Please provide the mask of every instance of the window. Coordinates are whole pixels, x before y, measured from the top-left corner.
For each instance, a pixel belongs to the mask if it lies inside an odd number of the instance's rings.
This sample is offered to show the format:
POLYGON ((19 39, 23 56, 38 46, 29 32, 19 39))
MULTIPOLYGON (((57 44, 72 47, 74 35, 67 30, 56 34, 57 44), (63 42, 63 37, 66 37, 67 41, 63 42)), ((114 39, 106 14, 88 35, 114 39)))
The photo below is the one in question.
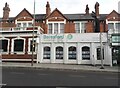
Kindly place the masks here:
POLYGON ((54 34, 58 34, 58 23, 54 23, 54 34))
POLYGON ((34 47, 33 44, 33 40, 30 40, 30 52, 32 52, 32 47, 34 52, 35 52, 35 48, 36 46, 35 47, 36 40, 34 40, 34 47))
POLYGON ((64 23, 60 23, 60 33, 64 33, 64 23))
POLYGON ((17 27, 21 27, 21 23, 17 23, 17 27))
POLYGON ((48 23, 48 34, 52 34, 52 33, 56 34, 60 33, 64 33, 64 23, 48 23))
POLYGON ((43 59, 50 59, 50 47, 46 47, 48 46, 44 47, 43 55, 43 59))
MULTIPOLYGON (((97 48, 97 60, 101 60, 101 48, 97 48)), ((104 60, 104 48, 102 51, 103 55, 102 57, 103 57, 104 60)))
POLYGON ((48 26, 48 34, 52 34, 52 23, 49 23, 48 26))
POLYGON ((108 23, 108 30, 113 29, 114 29, 114 23, 108 23))
POLYGON ((56 59, 63 59, 63 47, 56 47, 56 59))
POLYGON ((8 51, 7 46, 8 48, 8 40, 2 40, 2 48, 3 52, 7 52, 8 51))
POLYGON ((28 23, 28 27, 32 27, 33 26, 32 23, 28 23))
POLYGON ((72 60, 72 59, 76 59, 76 47, 72 46, 68 48, 68 53, 69 51, 68 56, 68 58, 72 60))
POLYGON ((80 33, 80 23, 75 23, 75 27, 76 33, 80 33))
POLYGON ((86 31, 86 22, 78 22, 76 23, 75 24, 75 29, 76 33, 85 33, 86 31))
POLYGON ((81 23, 81 33, 85 33, 86 31, 86 23, 81 23))
POLYGON ((27 23, 23 23, 23 27, 27 27, 27 23))
POLYGON ((17 52, 23 52, 24 44, 24 40, 22 39, 18 39, 14 40, 14 51, 17 52))
POLYGON ((17 23, 17 28, 18 26, 17 30, 20 30, 21 24, 22 23, 17 23))
POLYGON ((116 30, 120 29, 120 23, 116 23, 115 26, 116 30))
POLYGON ((90 48, 86 46, 84 47, 82 47, 82 59, 85 60, 90 60, 90 48))

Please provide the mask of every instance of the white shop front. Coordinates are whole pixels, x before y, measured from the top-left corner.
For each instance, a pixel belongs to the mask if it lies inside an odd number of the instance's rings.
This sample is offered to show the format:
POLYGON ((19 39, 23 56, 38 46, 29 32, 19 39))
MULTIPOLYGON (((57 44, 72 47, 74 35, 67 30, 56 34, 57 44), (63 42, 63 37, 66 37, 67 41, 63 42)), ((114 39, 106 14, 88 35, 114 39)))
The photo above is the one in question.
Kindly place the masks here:
MULTIPOLYGON (((39 39, 38 44, 37 61, 37 63, 56 63, 73 64, 90 64, 94 65, 97 64, 101 64, 100 55, 100 33, 83 33, 81 34, 70 33, 66 34, 43 34, 39 36, 38 41, 39 39)), ((108 44, 107 39, 107 35, 106 33, 102 33, 103 53, 103 61, 105 65, 109 65, 112 66, 111 48, 110 47, 108 44)))

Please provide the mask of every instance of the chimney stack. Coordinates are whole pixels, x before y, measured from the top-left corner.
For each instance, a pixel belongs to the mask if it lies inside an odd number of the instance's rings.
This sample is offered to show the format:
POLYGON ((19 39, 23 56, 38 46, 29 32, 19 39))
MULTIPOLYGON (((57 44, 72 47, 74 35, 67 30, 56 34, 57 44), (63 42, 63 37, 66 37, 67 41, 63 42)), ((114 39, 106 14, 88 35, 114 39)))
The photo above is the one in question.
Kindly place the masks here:
POLYGON ((100 3, 96 2, 95 7, 95 11, 96 17, 99 17, 99 4, 100 3))
POLYGON ((8 4, 7 3, 6 1, 5 6, 3 9, 3 20, 8 20, 9 19, 9 15, 10 9, 8 4))
POLYGON ((47 0, 46 9, 46 17, 50 15, 51 11, 50 5, 48 1, 47 0))
POLYGON ((87 3, 85 11, 87 16, 88 14, 89 16, 89 8, 87 3))

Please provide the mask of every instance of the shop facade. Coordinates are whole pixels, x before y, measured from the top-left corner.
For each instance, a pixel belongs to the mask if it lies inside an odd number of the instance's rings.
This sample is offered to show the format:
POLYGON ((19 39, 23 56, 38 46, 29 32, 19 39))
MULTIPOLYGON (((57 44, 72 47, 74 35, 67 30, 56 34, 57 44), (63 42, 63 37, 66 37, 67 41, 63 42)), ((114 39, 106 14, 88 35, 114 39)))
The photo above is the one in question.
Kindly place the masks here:
MULTIPOLYGON (((67 34, 43 34, 39 36, 38 49, 37 59, 37 63, 56 63, 73 64, 90 64, 94 65, 101 64, 100 53, 101 48, 100 47, 100 33, 87 33, 79 34, 69 33, 67 34)), ((103 60, 105 65, 109 65, 112 66, 112 62, 111 50, 110 46, 108 44, 107 37, 107 33, 102 33, 102 38, 103 56, 103 60)))

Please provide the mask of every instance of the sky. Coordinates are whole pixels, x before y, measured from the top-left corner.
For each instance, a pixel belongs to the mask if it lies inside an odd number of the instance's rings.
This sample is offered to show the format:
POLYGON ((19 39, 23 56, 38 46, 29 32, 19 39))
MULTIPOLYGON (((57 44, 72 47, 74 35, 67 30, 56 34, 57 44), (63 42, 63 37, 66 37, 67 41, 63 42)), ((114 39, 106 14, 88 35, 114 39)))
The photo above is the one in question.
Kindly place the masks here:
MULTIPOLYGON (((119 8, 117 7, 120 7, 118 4, 118 3, 120 0, 35 0, 35 13, 38 14, 45 14, 46 10, 46 5, 47 1, 49 1, 51 9, 52 12, 55 8, 57 8, 64 14, 72 14, 81 13, 85 13, 85 9, 87 4, 88 4, 90 11, 89 9, 90 14, 92 11, 95 11, 94 8, 95 3, 98 2, 99 2, 100 6, 99 7, 100 12, 99 10, 100 15, 101 14, 106 14, 106 13, 108 14, 114 10, 116 10, 118 12, 119 8)), ((8 3, 11 11, 10 10, 10 15, 8 16, 12 17, 17 16, 25 7, 32 15, 34 11, 33 9, 34 7, 34 0, 0 0, 0 17, 4 16, 3 15, 3 7, 4 7, 6 2, 8 3)))

